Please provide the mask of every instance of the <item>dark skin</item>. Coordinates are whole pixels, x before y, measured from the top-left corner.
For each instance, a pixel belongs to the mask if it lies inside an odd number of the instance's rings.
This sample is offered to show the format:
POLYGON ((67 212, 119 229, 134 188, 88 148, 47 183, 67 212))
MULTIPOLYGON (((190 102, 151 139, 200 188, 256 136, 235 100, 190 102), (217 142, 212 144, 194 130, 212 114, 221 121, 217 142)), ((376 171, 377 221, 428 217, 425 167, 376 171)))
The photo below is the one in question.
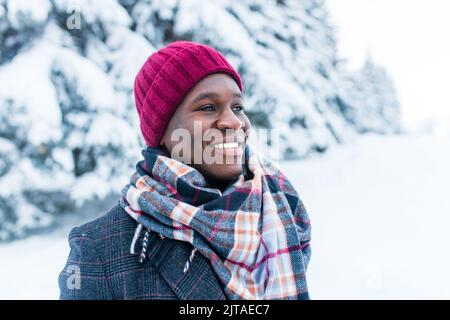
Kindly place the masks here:
POLYGON ((228 75, 224 73, 215 73, 204 78, 193 87, 184 98, 177 108, 171 119, 161 140, 161 144, 171 153, 180 141, 171 140, 172 133, 177 129, 184 129, 189 132, 191 151, 190 164, 205 176, 210 185, 223 189, 231 181, 237 178, 242 173, 243 151, 251 126, 250 122, 243 109, 243 98, 237 83, 228 75), (224 159, 222 163, 207 164, 205 158, 205 152, 209 152, 218 159, 224 159), (235 142, 238 147, 220 149, 221 142, 235 142), (221 136, 214 135, 206 142, 204 137, 210 128, 221 136), (194 153, 200 154, 201 163, 194 163, 194 153), (194 131, 194 123, 200 124, 201 131, 194 131), (195 143, 193 139, 200 139, 201 143, 195 143))

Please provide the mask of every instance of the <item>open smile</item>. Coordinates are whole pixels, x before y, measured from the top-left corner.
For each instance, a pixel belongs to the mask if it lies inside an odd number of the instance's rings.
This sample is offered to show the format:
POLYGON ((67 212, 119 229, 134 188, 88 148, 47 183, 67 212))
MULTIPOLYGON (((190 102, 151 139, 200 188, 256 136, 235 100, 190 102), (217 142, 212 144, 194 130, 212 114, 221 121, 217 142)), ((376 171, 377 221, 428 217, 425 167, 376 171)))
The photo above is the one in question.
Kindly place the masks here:
POLYGON ((209 145, 213 147, 216 152, 219 152, 219 154, 223 154, 223 156, 242 156, 244 149, 244 142, 239 142, 236 141, 232 142, 215 142, 209 145))

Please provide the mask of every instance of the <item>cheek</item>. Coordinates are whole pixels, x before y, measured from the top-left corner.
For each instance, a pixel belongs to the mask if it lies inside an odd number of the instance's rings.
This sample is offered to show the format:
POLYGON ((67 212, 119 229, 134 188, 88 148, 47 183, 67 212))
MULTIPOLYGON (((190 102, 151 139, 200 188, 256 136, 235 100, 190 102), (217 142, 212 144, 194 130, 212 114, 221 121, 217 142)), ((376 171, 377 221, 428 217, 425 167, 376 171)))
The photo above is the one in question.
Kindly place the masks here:
POLYGON ((167 127, 164 136, 165 140, 173 146, 173 145, 178 143, 177 139, 180 139, 180 136, 183 136, 183 141, 185 141, 184 138, 188 138, 192 135, 193 129, 193 123, 191 126, 191 121, 183 114, 176 114, 172 118, 167 127), (172 136, 176 140, 172 141, 172 136), (185 135, 189 135, 188 137, 185 135))
POLYGON ((247 116, 245 115, 243 120, 245 124, 244 129, 244 131, 247 137, 249 135, 251 128, 251 124, 247 116))

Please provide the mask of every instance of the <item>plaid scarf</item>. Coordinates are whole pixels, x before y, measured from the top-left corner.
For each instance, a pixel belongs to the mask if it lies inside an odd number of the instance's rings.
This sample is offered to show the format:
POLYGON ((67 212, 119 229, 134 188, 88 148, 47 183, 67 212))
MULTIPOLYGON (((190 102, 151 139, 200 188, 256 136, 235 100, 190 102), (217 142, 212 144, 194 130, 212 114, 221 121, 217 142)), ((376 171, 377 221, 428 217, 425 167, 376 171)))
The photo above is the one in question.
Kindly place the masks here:
MULTIPOLYGON (((228 299, 309 299, 305 273, 310 259, 311 251, 309 246, 311 231, 309 219, 302 202, 291 184, 282 173, 269 162, 261 160, 246 146, 244 154, 243 174, 235 180, 222 192, 218 189, 210 187, 202 174, 194 168, 174 159, 164 149, 148 147, 142 150, 143 160, 136 165, 137 171, 132 175, 130 183, 123 188, 120 203, 127 213, 137 221, 138 225, 133 242, 135 242, 143 226, 147 229, 144 239, 145 247, 149 231, 157 232, 161 236, 191 243, 194 248, 184 270, 186 273, 197 251, 207 258, 224 287, 224 292, 228 299)), ((145 248, 141 256, 145 258, 145 248)))

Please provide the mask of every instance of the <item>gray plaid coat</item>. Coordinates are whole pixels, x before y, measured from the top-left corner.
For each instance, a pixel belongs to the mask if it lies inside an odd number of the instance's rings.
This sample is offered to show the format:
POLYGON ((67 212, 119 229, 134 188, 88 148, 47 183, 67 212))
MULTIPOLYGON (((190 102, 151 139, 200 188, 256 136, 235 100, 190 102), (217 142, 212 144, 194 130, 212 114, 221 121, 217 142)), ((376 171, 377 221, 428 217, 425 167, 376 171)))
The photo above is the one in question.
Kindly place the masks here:
MULTIPOLYGON (((137 223, 117 204, 108 213, 93 221, 73 229, 69 234, 70 253, 66 264, 59 276, 60 299, 157 299, 210 299, 217 300, 226 299, 222 286, 207 259, 200 254, 196 254, 187 273, 183 273, 184 266, 193 248, 189 243, 166 238, 162 239, 155 233, 151 233, 149 240, 146 258, 142 264, 138 260, 139 256, 130 254, 130 246, 137 223)), ((136 252, 140 253, 143 235, 143 231, 136 245, 136 252)))

